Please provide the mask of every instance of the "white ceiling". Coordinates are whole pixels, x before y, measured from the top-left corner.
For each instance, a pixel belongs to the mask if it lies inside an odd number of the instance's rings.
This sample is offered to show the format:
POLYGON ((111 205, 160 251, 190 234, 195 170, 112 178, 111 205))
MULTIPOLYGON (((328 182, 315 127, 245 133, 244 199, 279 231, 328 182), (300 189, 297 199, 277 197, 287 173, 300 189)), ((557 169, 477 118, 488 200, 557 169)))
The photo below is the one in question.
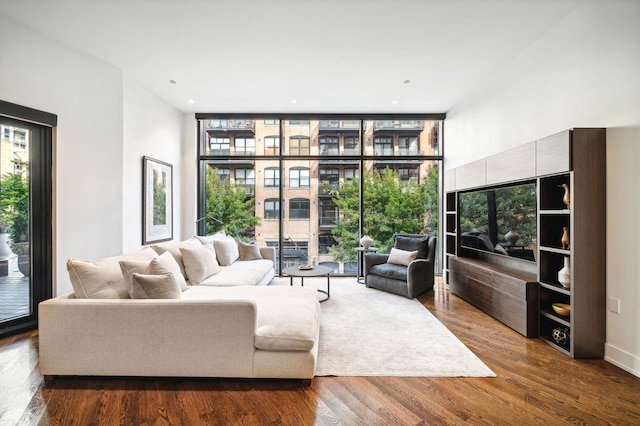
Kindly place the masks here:
POLYGON ((482 88, 492 77, 581 4, 582 0, 170 0, 0 0, 0 12, 47 36, 92 55, 124 71, 124 76, 137 81, 182 112, 279 112, 366 113, 446 112, 465 97, 482 88))

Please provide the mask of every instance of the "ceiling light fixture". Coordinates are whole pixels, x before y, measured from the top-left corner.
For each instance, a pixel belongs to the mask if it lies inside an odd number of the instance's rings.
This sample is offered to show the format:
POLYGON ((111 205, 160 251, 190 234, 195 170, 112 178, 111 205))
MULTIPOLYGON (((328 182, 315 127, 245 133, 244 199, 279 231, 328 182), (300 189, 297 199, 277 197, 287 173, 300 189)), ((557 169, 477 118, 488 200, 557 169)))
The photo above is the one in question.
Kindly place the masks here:
POLYGON ((172 84, 176 84, 177 83, 176 80, 172 80, 174 79, 168 81, 172 84))
POLYGON ((391 103, 395 105, 399 103, 398 102, 397 100, 392 100, 391 103))
POLYGON ((296 99, 292 99, 290 102, 293 104, 296 104, 297 102, 297 100, 296 99))
POLYGON ((407 79, 405 81, 404 79, 404 84, 410 84, 411 82, 411 80, 407 79))
POLYGON ((195 100, 193 99, 188 99, 188 103, 192 103, 191 104, 195 103, 195 100))

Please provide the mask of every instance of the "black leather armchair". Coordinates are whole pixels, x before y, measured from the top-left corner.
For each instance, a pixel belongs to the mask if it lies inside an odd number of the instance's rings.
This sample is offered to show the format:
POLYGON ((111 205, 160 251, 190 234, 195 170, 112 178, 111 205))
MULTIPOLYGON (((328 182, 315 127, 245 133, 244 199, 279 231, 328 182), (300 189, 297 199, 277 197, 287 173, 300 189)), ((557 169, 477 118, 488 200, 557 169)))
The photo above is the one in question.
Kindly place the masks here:
POLYGON ((413 298, 422 293, 433 288, 434 282, 434 265, 436 242, 436 237, 418 234, 395 234, 394 239, 394 248, 406 251, 418 251, 416 258, 407 266, 387 262, 390 254, 365 254, 364 259, 364 269, 365 283, 367 287, 374 288, 413 298))

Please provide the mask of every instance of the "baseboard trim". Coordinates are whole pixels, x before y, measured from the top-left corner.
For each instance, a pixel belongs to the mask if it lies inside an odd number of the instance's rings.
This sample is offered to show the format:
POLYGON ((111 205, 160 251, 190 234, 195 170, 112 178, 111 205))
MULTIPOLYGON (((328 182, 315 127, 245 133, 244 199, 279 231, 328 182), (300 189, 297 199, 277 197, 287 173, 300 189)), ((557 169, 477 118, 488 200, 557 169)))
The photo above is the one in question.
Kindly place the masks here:
POLYGON ((632 374, 640 378, 640 357, 639 357, 607 343, 605 346, 605 360, 632 374))

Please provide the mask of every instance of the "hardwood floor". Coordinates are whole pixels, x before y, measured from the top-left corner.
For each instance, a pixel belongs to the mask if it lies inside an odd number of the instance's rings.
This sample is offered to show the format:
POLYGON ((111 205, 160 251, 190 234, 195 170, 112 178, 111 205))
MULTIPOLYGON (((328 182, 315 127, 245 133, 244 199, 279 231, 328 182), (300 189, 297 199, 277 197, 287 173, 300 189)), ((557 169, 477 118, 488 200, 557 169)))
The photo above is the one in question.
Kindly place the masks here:
POLYGON ((208 379, 188 380, 159 379, 59 378, 45 386, 38 370, 38 331, 0 339, 0 425, 115 425, 219 425, 224 424, 341 425, 440 424, 553 425, 576 424, 599 425, 640 425, 640 379, 602 360, 573 360, 557 352, 539 340, 525 338, 448 292, 438 283, 436 290, 422 295, 419 300, 446 326, 497 374, 495 378, 317 377, 308 387, 297 381, 208 379))

